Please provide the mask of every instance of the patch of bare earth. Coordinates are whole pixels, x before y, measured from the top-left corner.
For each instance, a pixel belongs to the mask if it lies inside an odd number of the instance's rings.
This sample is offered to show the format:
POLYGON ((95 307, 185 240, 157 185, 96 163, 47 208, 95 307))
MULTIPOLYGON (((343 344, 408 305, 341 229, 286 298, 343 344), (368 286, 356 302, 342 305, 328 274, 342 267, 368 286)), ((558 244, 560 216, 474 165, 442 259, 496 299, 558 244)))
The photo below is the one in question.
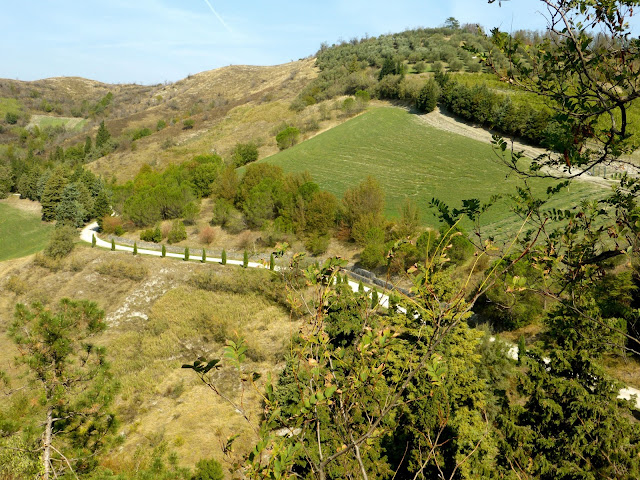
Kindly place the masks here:
POLYGON ((12 194, 8 198, 0 200, 0 203, 3 203, 9 205, 14 208, 37 215, 40 215, 42 211, 42 208, 39 202, 26 199, 22 199, 16 194, 12 194))

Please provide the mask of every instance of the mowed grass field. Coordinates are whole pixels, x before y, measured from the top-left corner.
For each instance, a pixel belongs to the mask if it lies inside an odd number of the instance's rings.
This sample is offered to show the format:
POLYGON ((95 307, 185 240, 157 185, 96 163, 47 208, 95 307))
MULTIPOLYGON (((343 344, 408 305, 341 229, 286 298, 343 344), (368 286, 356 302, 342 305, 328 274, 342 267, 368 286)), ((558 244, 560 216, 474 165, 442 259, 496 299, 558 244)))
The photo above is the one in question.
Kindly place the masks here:
POLYGON ((30 125, 37 126, 40 128, 63 126, 67 131, 80 132, 87 123, 87 120, 82 118, 68 117, 59 117, 44 115, 31 115, 30 125))
MULTIPOLYGON (((490 145, 458 135, 439 130, 423 124, 416 116, 403 109, 391 107, 382 107, 373 109, 309 140, 294 147, 262 160, 280 166, 287 172, 309 171, 314 179, 321 187, 341 198, 345 191, 370 175, 379 181, 386 194, 386 214, 391 217, 398 217, 405 198, 414 199, 421 211, 421 219, 424 225, 437 225, 435 210, 428 208, 431 198, 438 198, 453 207, 460 207, 463 199, 477 198, 486 203, 495 194, 515 194, 516 186, 524 183, 499 162, 490 145)), ((503 199, 484 215, 481 223, 495 234, 509 235, 519 228, 520 222, 512 213, 509 200, 503 199)), ((604 189, 582 182, 576 182, 549 203, 549 208, 563 208, 602 193, 604 189)), ((552 181, 536 179, 530 183, 537 193, 543 194, 552 181)))
POLYGON ((42 222, 39 215, 31 212, 24 211, 0 202, 0 261, 26 256, 37 252, 41 250, 46 246, 52 226, 42 222))

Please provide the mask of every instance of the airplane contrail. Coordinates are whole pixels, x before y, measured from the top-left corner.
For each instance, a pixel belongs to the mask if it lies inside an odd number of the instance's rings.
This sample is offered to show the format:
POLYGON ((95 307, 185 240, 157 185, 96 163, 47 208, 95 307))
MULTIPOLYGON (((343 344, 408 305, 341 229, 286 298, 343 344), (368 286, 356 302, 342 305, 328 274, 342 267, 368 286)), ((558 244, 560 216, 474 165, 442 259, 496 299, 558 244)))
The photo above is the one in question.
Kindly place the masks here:
POLYGON ((210 0, 204 0, 207 5, 212 12, 217 18, 224 27, 231 33, 233 33, 232 29, 231 29, 223 19, 213 7, 209 1, 210 0))

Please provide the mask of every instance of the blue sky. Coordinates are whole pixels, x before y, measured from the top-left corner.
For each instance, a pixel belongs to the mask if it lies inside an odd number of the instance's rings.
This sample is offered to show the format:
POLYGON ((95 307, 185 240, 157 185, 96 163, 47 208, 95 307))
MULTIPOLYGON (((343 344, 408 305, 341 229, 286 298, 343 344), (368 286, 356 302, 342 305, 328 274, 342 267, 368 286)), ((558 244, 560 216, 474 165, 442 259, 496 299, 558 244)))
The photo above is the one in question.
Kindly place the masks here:
POLYGON ((274 65, 312 55, 324 40, 330 44, 340 40, 401 31, 407 28, 439 26, 451 15, 463 23, 479 23, 486 27, 543 29, 546 23, 540 12, 540 0, 515 0, 489 6, 485 0, 332 0, 299 2, 276 0, 269 1, 167 0, 28 0, 7 2, 3 7, 4 24, 0 77, 28 80, 57 76, 79 76, 112 83, 136 83, 150 84, 177 80, 198 72, 233 64, 274 65))

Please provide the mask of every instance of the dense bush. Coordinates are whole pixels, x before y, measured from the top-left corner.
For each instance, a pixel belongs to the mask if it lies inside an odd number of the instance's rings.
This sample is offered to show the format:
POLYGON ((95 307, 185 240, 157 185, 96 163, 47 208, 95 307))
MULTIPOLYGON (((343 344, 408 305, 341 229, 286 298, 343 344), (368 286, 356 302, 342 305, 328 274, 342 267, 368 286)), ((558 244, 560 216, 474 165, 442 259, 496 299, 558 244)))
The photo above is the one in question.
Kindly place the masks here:
POLYGON ((17 113, 13 112, 7 112, 5 115, 5 120, 8 124, 13 125, 17 123, 19 119, 19 115, 17 113))
POLYGON ((257 160, 259 155, 257 146, 253 143, 249 143, 245 144, 239 142, 235 147, 232 155, 232 159, 234 166, 239 167, 253 162, 257 160))
POLYGON ((144 231, 140 234, 140 240, 144 241, 156 243, 160 243, 162 240, 162 233, 159 226, 157 226, 153 229, 148 229, 144 231))
POLYGON ((222 467, 219 462, 214 459, 204 459, 197 462, 196 466, 196 470, 191 480, 224 480, 224 473, 222 467))
POLYGON ((292 126, 288 126, 282 130, 276 135, 276 139, 277 145, 280 150, 284 150, 293 146, 299 142, 300 132, 298 128, 292 126))
POLYGON ((76 230, 70 226, 61 226, 54 229, 50 237, 50 241, 45 250, 45 254, 49 257, 56 259, 64 258, 70 254, 74 247, 75 241, 77 234, 76 230))
POLYGON ((432 112, 437 105, 440 95, 440 88, 434 79, 429 79, 422 88, 419 93, 416 103, 416 108, 420 111, 426 113, 432 112))
POLYGON ((175 220, 172 225, 172 227, 168 234, 167 241, 171 244, 180 242, 186 239, 187 235, 185 226, 183 222, 179 220, 175 220))

